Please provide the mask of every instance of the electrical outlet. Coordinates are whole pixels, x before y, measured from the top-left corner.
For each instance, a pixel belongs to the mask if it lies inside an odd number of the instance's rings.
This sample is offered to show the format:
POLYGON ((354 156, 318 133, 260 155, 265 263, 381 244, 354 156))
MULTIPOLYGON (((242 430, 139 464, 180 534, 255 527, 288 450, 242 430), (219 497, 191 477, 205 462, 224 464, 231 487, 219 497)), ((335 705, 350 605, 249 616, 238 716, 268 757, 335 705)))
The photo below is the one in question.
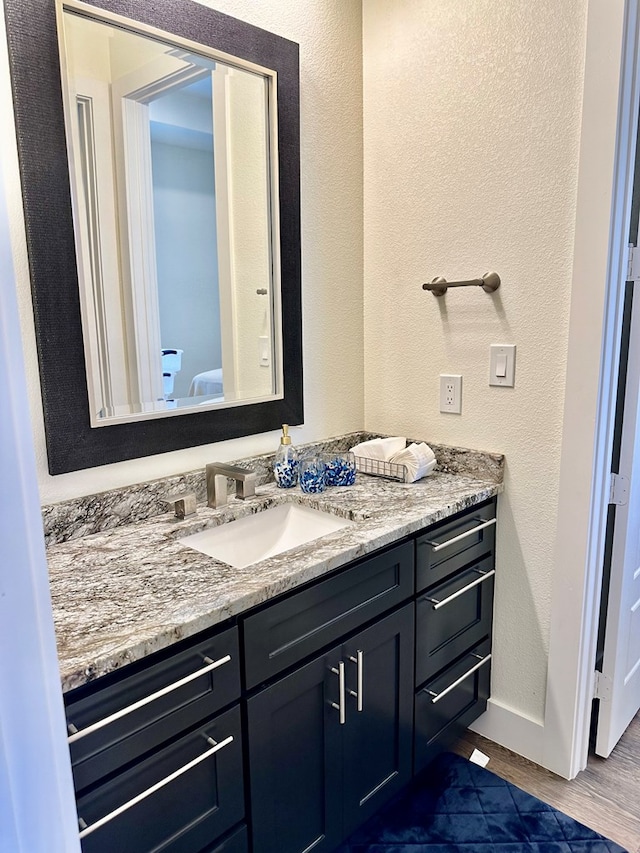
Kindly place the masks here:
POLYGON ((440 411, 444 413, 450 413, 461 414, 462 375, 440 375, 440 411))

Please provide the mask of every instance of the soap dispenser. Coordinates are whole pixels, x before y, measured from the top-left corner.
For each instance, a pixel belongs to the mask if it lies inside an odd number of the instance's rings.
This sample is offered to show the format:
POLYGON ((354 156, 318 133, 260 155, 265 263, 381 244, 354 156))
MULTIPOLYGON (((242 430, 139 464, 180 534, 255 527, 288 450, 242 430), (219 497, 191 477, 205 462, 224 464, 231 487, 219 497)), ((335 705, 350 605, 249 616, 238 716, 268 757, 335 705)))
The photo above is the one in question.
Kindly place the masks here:
POLYGON ((287 424, 283 424, 282 429, 282 434, 279 447, 275 455, 273 468, 276 485, 281 488, 290 488, 295 486, 298 481, 298 454, 291 442, 291 438, 288 433, 289 428, 287 424))

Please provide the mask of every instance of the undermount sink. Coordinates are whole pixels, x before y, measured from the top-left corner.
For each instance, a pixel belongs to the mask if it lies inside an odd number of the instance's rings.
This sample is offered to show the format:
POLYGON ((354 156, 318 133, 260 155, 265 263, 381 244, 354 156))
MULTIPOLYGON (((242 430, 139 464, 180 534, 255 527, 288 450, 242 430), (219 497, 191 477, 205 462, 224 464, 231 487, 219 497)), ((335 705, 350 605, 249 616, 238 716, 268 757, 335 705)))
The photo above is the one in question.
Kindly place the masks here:
POLYGON ((287 503, 178 539, 181 543, 237 568, 243 568, 307 543, 327 534, 343 529, 351 525, 353 521, 325 512, 297 504, 287 503))

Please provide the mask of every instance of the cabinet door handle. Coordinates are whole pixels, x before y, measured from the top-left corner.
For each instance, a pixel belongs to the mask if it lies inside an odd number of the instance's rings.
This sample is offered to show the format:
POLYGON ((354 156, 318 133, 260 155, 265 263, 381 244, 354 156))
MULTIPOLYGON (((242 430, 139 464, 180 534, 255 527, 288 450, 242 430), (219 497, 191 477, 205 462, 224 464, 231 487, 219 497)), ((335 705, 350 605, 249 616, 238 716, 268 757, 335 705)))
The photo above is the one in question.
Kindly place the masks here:
MULTIPOLYGON (((429 690, 425 691, 432 697, 431 701, 435 704, 437 702, 462 683, 466 679, 476 671, 491 660, 492 655, 490 653, 479 660, 477 664, 476 664, 442 691, 437 694, 429 690)), ((481 656, 475 655, 472 656, 478 658, 481 656)))
POLYGON ((435 599, 425 595, 423 600, 429 601, 433 606, 433 610, 437 610, 453 601, 471 589, 477 586, 495 575, 495 570, 491 570, 480 574, 482 575, 471 582, 461 589, 442 600, 435 599))
POLYGON ((340 725, 344 725, 346 722, 346 690, 345 665, 343 661, 338 662, 338 668, 331 667, 330 671, 333 673, 338 675, 339 681, 339 703, 332 702, 330 703, 331 707, 339 711, 339 719, 340 725))
POLYGON ((221 750, 233 741, 234 737, 230 735, 221 742, 217 742, 209 737, 205 738, 213 747, 145 790, 114 810, 88 826, 80 818, 80 823, 83 827, 78 835, 81 839, 108 823, 113 819, 137 804, 197 765, 221 750))
POLYGON ((431 545, 433 551, 437 552, 449 546, 462 540, 483 529, 496 524, 497 520, 494 516, 494 518, 486 521, 444 542, 440 543, 433 540, 424 540, 427 544, 431 545))
POLYGON ((90 725, 78 731, 71 723, 68 728, 71 733, 67 742, 71 744, 130 713, 179 688, 193 680, 231 661, 231 656, 227 654, 214 662, 208 657, 204 658, 206 666, 175 682, 90 725))
POLYGON ((351 655, 349 656, 349 660, 357 665, 357 691, 350 690, 348 691, 350 695, 356 698, 357 702, 357 711, 361 713, 364 709, 364 662, 363 660, 364 654, 362 650, 357 650, 355 657, 351 655))

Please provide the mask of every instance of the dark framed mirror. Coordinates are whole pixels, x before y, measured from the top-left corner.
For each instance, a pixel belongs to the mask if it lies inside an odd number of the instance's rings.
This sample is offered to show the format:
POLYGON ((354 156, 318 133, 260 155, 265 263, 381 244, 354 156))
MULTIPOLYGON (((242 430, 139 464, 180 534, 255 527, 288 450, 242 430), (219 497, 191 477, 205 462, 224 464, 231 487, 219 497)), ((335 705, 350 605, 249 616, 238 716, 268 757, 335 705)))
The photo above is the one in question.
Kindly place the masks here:
MULTIPOLYGON (((299 86, 298 45, 189 0, 172 0, 159 4, 149 0, 98 0, 90 5, 73 2, 74 7, 101 10, 164 34, 169 42, 177 40, 227 55, 232 68, 235 60, 271 70, 277 105, 272 125, 278 134, 265 147, 274 154, 273 220, 280 228, 269 227, 276 245, 268 263, 270 275, 277 266, 277 294, 272 303, 274 317, 265 346, 259 351, 255 333, 246 343, 242 333, 235 338, 237 357, 246 349, 264 364, 279 363, 280 380, 274 379, 272 394, 256 397, 209 397, 187 400, 187 407, 166 410, 163 399, 149 418, 125 422, 107 418, 101 426, 93 426, 96 405, 90 396, 92 365, 88 352, 86 300, 82 298, 74 228, 79 216, 72 204, 73 173, 68 156, 55 3, 51 0, 4 0, 14 100, 49 468, 56 474, 272 430, 284 423, 301 423, 303 418, 299 150, 299 86)), ((253 290, 264 300, 265 286, 253 290)))

